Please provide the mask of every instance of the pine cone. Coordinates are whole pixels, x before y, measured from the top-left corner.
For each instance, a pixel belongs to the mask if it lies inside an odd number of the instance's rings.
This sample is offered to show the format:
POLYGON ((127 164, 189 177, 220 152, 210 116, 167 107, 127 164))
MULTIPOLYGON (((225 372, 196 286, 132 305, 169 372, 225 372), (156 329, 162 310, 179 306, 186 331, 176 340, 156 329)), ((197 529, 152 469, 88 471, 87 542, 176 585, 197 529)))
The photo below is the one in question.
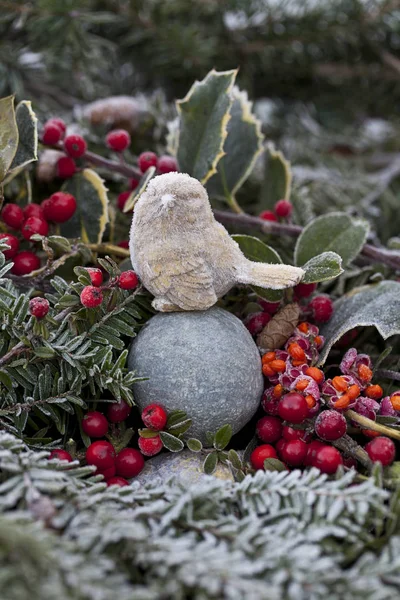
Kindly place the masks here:
POLYGON ((263 353, 269 351, 282 348, 285 343, 289 339, 298 323, 300 312, 299 304, 293 303, 285 306, 274 316, 257 337, 257 344, 259 348, 263 353))
POLYGON ((90 121, 92 126, 100 125, 112 127, 120 127, 132 132, 136 129, 142 109, 139 102, 135 98, 128 96, 110 96, 110 97, 99 100, 89 104, 83 109, 83 116, 90 121))

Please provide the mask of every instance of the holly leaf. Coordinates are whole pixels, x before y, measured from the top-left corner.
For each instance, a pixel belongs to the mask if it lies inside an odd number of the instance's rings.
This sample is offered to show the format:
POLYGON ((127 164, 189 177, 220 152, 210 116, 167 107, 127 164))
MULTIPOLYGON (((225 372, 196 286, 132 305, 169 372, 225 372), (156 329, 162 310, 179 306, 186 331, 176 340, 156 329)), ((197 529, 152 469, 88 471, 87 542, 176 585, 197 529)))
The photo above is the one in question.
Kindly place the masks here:
POLYGON ((305 265, 309 260, 324 252, 332 251, 340 255, 344 266, 347 266, 359 253, 365 243, 369 230, 369 224, 363 220, 353 218, 346 214, 337 212, 321 216, 315 219, 308 225, 303 230, 297 241, 295 249, 295 263, 299 266, 305 265))
POLYGON ((177 452, 181 451, 184 447, 184 443, 178 438, 162 430, 159 434, 165 448, 172 452, 177 452))
POLYGON ((272 209, 277 201, 281 199, 290 200, 292 176, 290 162, 286 160, 281 151, 276 151, 270 143, 265 151, 265 164, 264 179, 260 191, 259 210, 272 209))
MULTIPOLYGON (((267 245, 256 237, 242 234, 239 234, 231 236, 238 244, 244 255, 251 261, 276 264, 283 263, 279 255, 274 249, 267 245)), ((250 286, 253 291, 259 296, 271 302, 276 302, 281 300, 283 293, 281 290, 272 290, 266 289, 256 286, 250 286)))
POLYGON ((213 452, 209 454, 208 455, 203 464, 203 468, 204 472, 208 475, 212 475, 214 472, 217 466, 218 461, 218 457, 217 452, 213 452))
POLYGON ((199 452, 202 450, 203 446, 201 441, 195 438, 189 438, 186 442, 188 448, 193 452, 199 452))
POLYGON ((10 170, 20 169, 26 165, 38 159, 37 154, 38 141, 37 126, 37 117, 32 109, 30 101, 22 101, 17 106, 15 114, 19 137, 18 146, 10 168, 10 170))
POLYGON ((14 107, 14 96, 10 96, 0 99, 0 182, 3 181, 14 159, 17 149, 19 140, 19 136, 14 107))
POLYGON ((62 189, 75 197, 77 204, 77 208, 71 219, 60 225, 60 234, 65 237, 70 238, 76 238, 79 231, 81 239, 85 243, 100 243, 107 223, 109 219, 108 214, 108 202, 107 190, 102 179, 98 176, 96 172, 90 169, 85 169, 80 173, 76 174, 63 185, 62 189))
POLYGON ((230 116, 230 110, 232 103, 231 93, 238 70, 219 72, 212 70, 207 75, 204 80, 195 82, 184 99, 177 101, 177 108, 179 116, 179 137, 177 157, 181 171, 190 175, 204 183, 217 172, 217 165, 219 161, 225 154, 223 147, 228 134, 227 127, 230 116))
POLYGON ((234 196, 252 171, 258 157, 263 150, 263 135, 261 131, 261 124, 252 113, 252 104, 248 99, 247 92, 241 91, 235 86, 232 91, 233 102, 230 111, 230 119, 227 126, 228 134, 224 144, 224 150, 225 154, 218 163, 217 173, 210 178, 207 184, 207 189, 210 195, 218 197, 227 198, 234 196))
POLYGON ((320 328, 321 333, 325 338, 325 344, 320 356, 319 364, 324 364, 331 348, 345 333, 357 327, 363 327, 374 326, 384 339, 400 334, 400 283, 395 281, 384 281, 376 284, 354 289, 335 303, 333 316, 329 322, 320 328))
POLYGON ((216 450, 223 450, 229 443, 231 439, 232 435, 232 428, 230 424, 226 424, 220 428, 216 433, 214 437, 213 445, 216 450))
POLYGON ((141 179, 137 188, 134 190, 132 192, 126 201, 123 209, 123 213, 127 213, 131 211, 134 207, 140 196, 146 188, 148 183, 152 179, 156 172, 156 168, 154 167, 149 167, 141 179))
POLYGON ((308 284, 331 280, 343 273, 342 264, 342 259, 337 253, 329 251, 318 255, 312 258, 302 267, 305 272, 302 282, 308 284))

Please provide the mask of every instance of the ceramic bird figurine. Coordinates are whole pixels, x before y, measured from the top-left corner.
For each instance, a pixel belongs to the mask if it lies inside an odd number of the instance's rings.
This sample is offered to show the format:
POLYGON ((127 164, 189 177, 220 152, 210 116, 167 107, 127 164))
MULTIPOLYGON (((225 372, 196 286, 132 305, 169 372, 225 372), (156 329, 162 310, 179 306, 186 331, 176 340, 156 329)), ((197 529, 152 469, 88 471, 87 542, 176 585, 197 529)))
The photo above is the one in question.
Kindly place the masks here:
POLYGON ((297 284, 305 273, 302 269, 288 265, 259 263, 248 260, 223 226, 215 220, 206 190, 199 181, 186 174, 173 172, 155 177, 140 196, 135 206, 130 235, 130 245, 131 261, 144 286, 155 296, 152 306, 157 310, 163 312, 205 310, 212 306, 236 284, 251 284, 265 288, 282 289, 297 284))

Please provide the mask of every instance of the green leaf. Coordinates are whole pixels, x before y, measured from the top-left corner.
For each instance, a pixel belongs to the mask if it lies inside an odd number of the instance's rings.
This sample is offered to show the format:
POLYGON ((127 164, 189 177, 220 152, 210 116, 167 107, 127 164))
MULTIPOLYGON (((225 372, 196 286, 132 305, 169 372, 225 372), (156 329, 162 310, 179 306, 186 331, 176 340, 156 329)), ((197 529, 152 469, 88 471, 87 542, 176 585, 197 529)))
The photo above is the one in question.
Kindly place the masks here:
POLYGON ((75 197, 77 204, 77 209, 71 219, 60 225, 60 232, 62 236, 69 238, 76 238, 79 234, 84 243, 100 243, 107 223, 109 219, 108 212, 108 203, 107 190, 102 179, 92 169, 85 169, 67 181, 62 187, 63 191, 70 193, 75 197))
POLYGON ((203 468, 204 472, 208 475, 212 475, 214 472, 217 466, 218 461, 218 457, 217 452, 213 452, 209 454, 208 455, 203 464, 203 468))
POLYGON ((174 425, 183 421, 187 419, 187 414, 185 411, 179 410, 174 410, 169 413, 168 416, 166 427, 168 429, 174 425))
POLYGON ((289 200, 290 198, 292 176, 290 164, 284 157, 281 151, 277 151, 269 143, 265 153, 265 165, 264 178, 260 193, 259 210, 272 209, 277 201, 281 199, 289 200))
POLYGON ((217 172, 217 164, 224 155, 223 145, 227 137, 227 127, 230 116, 229 112, 232 104, 231 93, 238 70, 219 72, 211 70, 203 81, 195 82, 185 98, 177 102, 177 108, 179 115, 179 142, 177 156, 181 172, 187 173, 200 181, 204 184, 209 178, 217 172))
POLYGON ((232 435, 232 428, 230 424, 226 424, 220 428, 215 434, 214 439, 213 446, 218 450, 223 450, 229 443, 231 439, 232 435))
POLYGON ((131 211, 134 207, 137 201, 147 186, 148 182, 152 179, 156 171, 156 167, 153 166, 148 169, 147 170, 141 179, 137 188, 134 190, 132 192, 128 198, 124 206, 123 213, 127 213, 131 211))
POLYGON ((141 428, 143 429, 139 429, 138 432, 139 436, 145 438, 145 439, 157 437, 159 434, 159 432, 155 430, 148 428, 141 428))
POLYGON ((252 113, 252 103, 248 101, 247 93, 234 87, 232 91, 233 102, 230 111, 230 118, 227 128, 228 134, 224 144, 224 150, 225 154, 217 164, 217 173, 210 178, 207 184, 207 189, 210 195, 219 197, 228 198, 235 195, 238 190, 250 174, 258 157, 263 150, 263 137, 260 123, 252 113))
POLYGON ((242 467, 242 462, 239 455, 234 449, 230 449, 228 453, 228 459, 231 463, 234 468, 237 469, 241 469, 242 467))
POLYGON ((264 470, 267 471, 276 471, 280 472, 282 471, 286 471, 287 469, 284 464, 284 463, 277 459, 273 458, 269 458, 264 461, 264 470))
POLYGON ((329 213, 329 214, 318 217, 305 227, 296 244, 295 251, 295 261, 298 266, 304 265, 311 259, 322 253, 329 251, 333 251, 340 255, 343 261, 343 265, 346 266, 359 254, 366 240, 369 230, 369 226, 367 222, 360 219, 356 219, 351 217, 345 213, 329 213))
POLYGON ((12 380, 8 374, 4 371, 0 371, 0 383, 3 384, 10 392, 12 389, 12 380))
POLYGON ((176 436, 184 433, 191 427, 192 423, 192 419, 189 418, 173 425, 168 428, 168 432, 176 436))
MULTIPOLYGON (((256 237, 242 234, 234 235, 232 237, 238 244, 245 256, 252 261, 259 262, 276 264, 283 263, 279 255, 274 249, 267 245, 256 237)), ((272 290, 266 289, 256 286, 250 286, 253 291, 259 296, 271 302, 277 302, 282 298, 283 292, 279 290, 272 290)))
POLYGON ((193 452, 199 452, 202 450, 203 446, 200 440, 193 438, 189 438, 186 442, 188 448, 193 452))
POLYGON ((42 346, 44 347, 40 347, 36 348, 34 352, 35 356, 39 357, 43 359, 53 359, 56 354, 56 352, 52 349, 48 347, 42 346))
POLYGON ((178 438, 164 431, 160 431, 160 437, 162 441, 165 448, 172 452, 178 452, 184 449, 184 443, 178 438))
POLYGON ((336 302, 333 316, 330 321, 321 328, 321 333, 325 338, 325 344, 320 356, 319 364, 324 364, 330 350, 335 343, 347 332, 357 327, 375 326, 384 339, 400 334, 400 283, 395 281, 384 281, 377 284, 356 288, 336 302))
POLYGON ((14 159, 18 145, 19 137, 14 108, 14 96, 9 96, 4 98, 0 99, 0 182, 3 181, 14 159))
POLYGON ((22 101, 17 106, 15 115, 19 134, 19 140, 17 150, 10 168, 10 170, 19 169, 32 162, 38 160, 37 153, 38 142, 37 125, 37 117, 32 109, 30 101, 22 101))
POLYGON ((318 255, 310 259, 303 267, 305 274, 301 282, 306 284, 321 282, 330 280, 338 276, 343 272, 342 266, 342 259, 337 253, 329 251, 318 255))

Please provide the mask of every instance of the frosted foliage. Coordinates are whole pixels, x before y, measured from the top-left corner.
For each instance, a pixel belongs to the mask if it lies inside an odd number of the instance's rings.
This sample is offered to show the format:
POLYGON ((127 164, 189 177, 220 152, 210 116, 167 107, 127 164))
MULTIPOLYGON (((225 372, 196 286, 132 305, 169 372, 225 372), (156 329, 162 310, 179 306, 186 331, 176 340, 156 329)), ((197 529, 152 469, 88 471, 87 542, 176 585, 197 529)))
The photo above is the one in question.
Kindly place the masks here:
POLYGON ((206 477, 201 482, 184 486, 173 481, 141 485, 137 482, 126 488, 109 488, 87 467, 48 461, 46 452, 31 451, 10 434, 1 433, 0 438, 0 465, 2 476, 0 487, 0 551, 4 560, 0 578, 0 597, 5 600, 23 600, 27 598, 80 600, 139 599, 148 600, 171 599, 284 600, 335 599, 387 599, 397 597, 400 592, 400 536, 393 536, 377 556, 369 550, 376 541, 374 531, 384 540, 385 523, 394 524, 389 517, 388 494, 371 479, 351 486, 355 474, 351 472, 333 482, 314 470, 307 472, 258 472, 254 477, 248 476, 239 484, 206 477), (40 520, 34 520, 33 513, 39 502, 44 506, 40 520), (343 568, 351 561, 351 568, 343 568))

